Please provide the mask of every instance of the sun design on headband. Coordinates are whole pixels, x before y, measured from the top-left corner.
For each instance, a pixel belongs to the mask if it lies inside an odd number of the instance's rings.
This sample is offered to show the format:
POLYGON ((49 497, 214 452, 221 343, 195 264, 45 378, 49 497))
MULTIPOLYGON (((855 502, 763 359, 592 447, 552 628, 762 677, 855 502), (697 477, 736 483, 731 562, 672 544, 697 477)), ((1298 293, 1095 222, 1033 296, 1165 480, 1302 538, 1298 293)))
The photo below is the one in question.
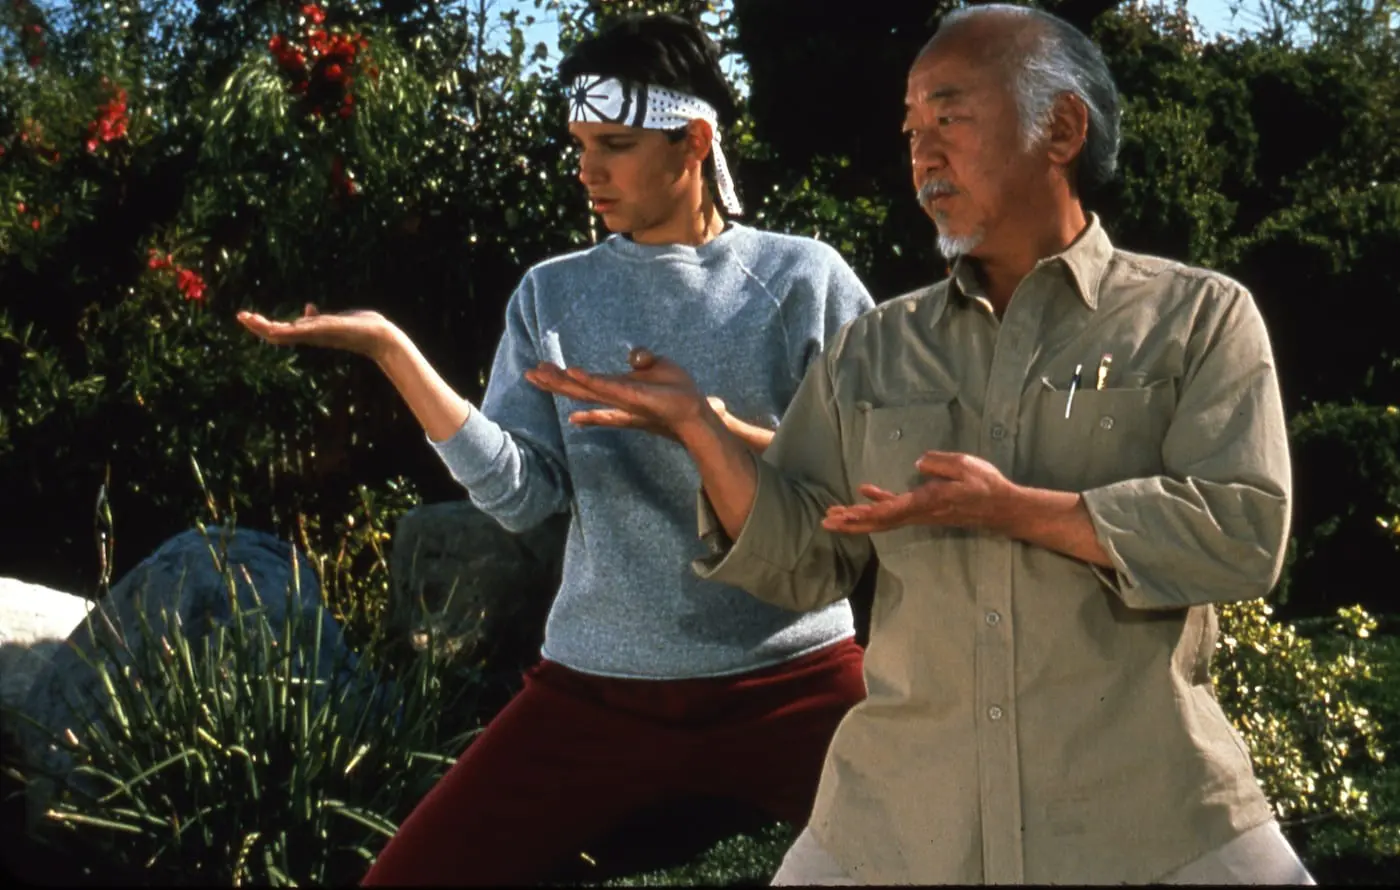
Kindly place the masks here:
POLYGON ((612 78, 599 77, 587 78, 581 77, 575 80, 570 100, 571 108, 571 121, 585 121, 590 119, 617 123, 625 120, 632 103, 632 91, 626 83, 612 78), (621 87, 620 108, 613 113, 605 110, 604 103, 616 102, 619 98, 614 90, 607 88, 615 84, 621 87))

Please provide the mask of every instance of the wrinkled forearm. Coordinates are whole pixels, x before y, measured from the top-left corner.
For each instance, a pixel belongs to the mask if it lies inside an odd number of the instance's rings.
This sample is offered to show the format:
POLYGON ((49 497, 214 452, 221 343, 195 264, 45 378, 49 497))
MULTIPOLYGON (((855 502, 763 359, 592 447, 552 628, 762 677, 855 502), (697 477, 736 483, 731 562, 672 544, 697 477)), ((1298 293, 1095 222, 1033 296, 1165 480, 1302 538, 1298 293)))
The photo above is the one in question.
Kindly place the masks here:
POLYGON ((1008 492, 994 529, 1010 538, 1057 552, 1093 565, 1113 567, 1112 559, 1099 541, 1091 516, 1080 494, 1012 485, 1008 492))
POLYGON ((696 419, 676 430, 677 436, 692 457, 701 478, 702 487, 722 527, 732 541, 739 537, 752 509, 757 482, 757 472, 754 466, 754 455, 746 441, 735 432, 707 405, 696 419))

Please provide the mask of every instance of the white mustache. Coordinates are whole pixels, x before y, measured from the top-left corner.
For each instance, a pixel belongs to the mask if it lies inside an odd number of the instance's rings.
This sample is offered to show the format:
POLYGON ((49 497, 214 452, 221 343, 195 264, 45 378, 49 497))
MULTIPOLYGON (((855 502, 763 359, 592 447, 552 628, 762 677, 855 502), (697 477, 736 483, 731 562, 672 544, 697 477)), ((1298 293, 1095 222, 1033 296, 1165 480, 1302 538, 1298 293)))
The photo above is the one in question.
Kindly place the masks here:
POLYGON ((944 180, 930 180, 920 187, 917 193, 918 202, 922 205, 928 203, 937 197, 955 194, 956 190, 951 183, 944 180))

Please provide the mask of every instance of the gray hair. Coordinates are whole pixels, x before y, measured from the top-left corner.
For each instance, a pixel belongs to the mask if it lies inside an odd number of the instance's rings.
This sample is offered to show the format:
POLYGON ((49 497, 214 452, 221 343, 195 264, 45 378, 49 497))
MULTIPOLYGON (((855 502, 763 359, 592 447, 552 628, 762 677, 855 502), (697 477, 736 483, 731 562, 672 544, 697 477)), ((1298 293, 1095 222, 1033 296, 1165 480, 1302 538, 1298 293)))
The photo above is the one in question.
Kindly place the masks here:
POLYGON ((1087 138, 1075 165, 1079 189, 1094 189, 1110 182, 1115 172, 1120 141, 1120 109, 1118 92, 1101 51, 1084 33, 1059 17, 1034 8, 994 3, 956 9, 943 16, 938 31, 987 14, 1018 17, 1034 27, 1028 29, 1027 44, 1010 54, 1005 60, 1013 66, 1013 79, 1023 138, 1029 147, 1045 137, 1055 100, 1063 93, 1073 94, 1085 104, 1088 115, 1087 138))

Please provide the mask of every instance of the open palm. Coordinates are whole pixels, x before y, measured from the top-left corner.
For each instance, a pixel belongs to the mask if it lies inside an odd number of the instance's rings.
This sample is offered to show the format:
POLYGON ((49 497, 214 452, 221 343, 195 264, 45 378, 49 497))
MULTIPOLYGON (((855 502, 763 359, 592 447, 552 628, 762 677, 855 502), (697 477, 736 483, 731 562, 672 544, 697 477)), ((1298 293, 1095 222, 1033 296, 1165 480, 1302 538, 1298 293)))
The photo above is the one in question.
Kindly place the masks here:
POLYGON ((635 349, 628 358, 633 371, 620 375, 598 375, 576 368, 564 369, 547 362, 525 372, 527 380, 540 388, 561 396, 605 406, 599 409, 577 412, 570 419, 579 424, 647 429, 673 436, 677 427, 700 416, 708 402, 686 371, 676 364, 643 349, 635 349))
POLYGON ((381 313, 368 310, 355 310, 323 314, 308 302, 301 317, 289 322, 271 320, 258 313, 245 311, 237 313, 236 319, 254 334, 267 342, 280 345, 304 345, 338 349, 374 358, 380 355, 389 341, 393 326, 381 313))

